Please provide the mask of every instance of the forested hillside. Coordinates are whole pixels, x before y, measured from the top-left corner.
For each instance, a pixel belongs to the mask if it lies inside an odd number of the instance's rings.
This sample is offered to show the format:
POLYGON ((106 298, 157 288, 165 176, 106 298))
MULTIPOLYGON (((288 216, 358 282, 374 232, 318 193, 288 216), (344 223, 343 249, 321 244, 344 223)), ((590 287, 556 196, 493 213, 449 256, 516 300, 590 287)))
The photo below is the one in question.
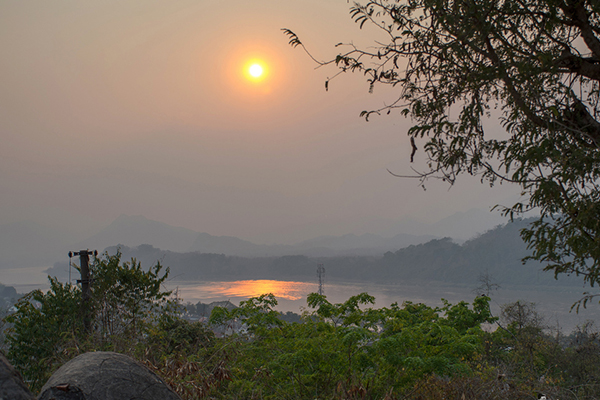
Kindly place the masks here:
POLYGON ((405 248, 392 253, 387 253, 375 265, 375 274, 383 280, 436 280, 455 283, 474 283, 482 273, 490 273, 502 284, 578 284, 578 280, 563 276, 556 280, 551 272, 542 272, 543 265, 535 261, 521 262, 529 253, 518 232, 528 224, 527 220, 519 220, 491 230, 461 245, 456 244, 449 238, 434 240, 424 244, 405 248))
MULTIPOLYGON (((543 266, 538 262, 532 261, 523 265, 522 259, 529 254, 518 232, 530 221, 520 220, 495 228, 461 245, 448 238, 432 240, 424 244, 414 245, 376 256, 314 257, 295 255, 277 257, 237 257, 220 254, 191 252, 181 253, 162 250, 147 244, 131 248, 124 246, 114 246, 107 249, 110 254, 115 254, 119 247, 126 259, 134 257, 146 265, 160 261, 171 268, 173 279, 200 281, 216 281, 258 279, 266 279, 314 282, 316 264, 325 264, 328 281, 386 282, 433 281, 462 284, 472 284, 477 282, 481 274, 489 273, 502 285, 522 284, 541 285, 579 285, 580 281, 573 277, 561 276, 557 282, 551 272, 542 272, 543 266)), ((57 275, 65 273, 67 267, 58 265, 48 272, 57 275)))

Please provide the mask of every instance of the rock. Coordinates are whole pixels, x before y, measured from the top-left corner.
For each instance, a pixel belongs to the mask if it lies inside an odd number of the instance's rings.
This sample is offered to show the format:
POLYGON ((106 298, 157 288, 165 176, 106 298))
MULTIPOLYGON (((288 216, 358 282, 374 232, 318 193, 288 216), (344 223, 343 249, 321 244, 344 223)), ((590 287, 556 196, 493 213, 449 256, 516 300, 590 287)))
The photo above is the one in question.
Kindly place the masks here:
POLYGON ((130 357, 121 354, 110 352, 92 352, 83 354, 66 363, 53 374, 41 390, 38 400, 182 400, 159 377, 147 368, 130 357))
POLYGON ((2 353, 0 353, 0 400, 31 400, 36 399, 27 387, 20 376, 2 353))

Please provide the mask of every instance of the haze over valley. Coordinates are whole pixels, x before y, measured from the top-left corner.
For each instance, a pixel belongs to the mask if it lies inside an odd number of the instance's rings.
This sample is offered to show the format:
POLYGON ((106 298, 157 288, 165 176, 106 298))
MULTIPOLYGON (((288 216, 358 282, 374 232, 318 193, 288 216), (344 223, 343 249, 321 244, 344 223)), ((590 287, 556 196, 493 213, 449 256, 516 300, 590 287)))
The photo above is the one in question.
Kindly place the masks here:
MULTIPOLYGON (((517 233, 518 225, 495 229, 508 221, 491 207, 512 205, 523 200, 519 186, 508 184, 483 185, 479 176, 461 175, 451 187, 446 180, 395 178, 428 170, 429 160, 418 137, 414 148, 406 134, 415 122, 399 113, 361 118, 361 112, 395 102, 399 96, 393 87, 380 85, 371 90, 361 74, 339 73, 335 66, 318 68, 306 53, 290 45, 281 28, 292 27, 317 60, 335 59, 337 42, 370 47, 381 35, 367 26, 363 30, 348 17, 348 2, 330 0, 201 2, 190 0, 146 2, 108 0, 72 3, 36 2, 4 2, 0 4, 0 135, 2 142, 0 149, 0 282, 23 292, 48 285, 45 271, 68 280, 68 252, 86 249, 115 252, 118 245, 126 258, 136 257, 147 267, 159 260, 172 269, 170 284, 195 301, 202 297, 183 287, 182 281, 233 282, 244 280, 270 280, 316 284, 316 264, 324 264, 330 295, 337 284, 341 295, 370 285, 395 285, 415 297, 425 293, 429 302, 447 296, 469 300, 481 274, 489 273, 506 291, 521 288, 503 301, 531 293, 570 292, 561 304, 566 310, 586 290, 575 276, 555 278, 538 263, 520 264, 527 252, 517 233)), ((500 137, 506 133, 495 110, 484 122, 487 136, 500 137)))
POLYGON ((69 271, 67 252, 88 248, 111 254, 122 251, 123 260, 138 259, 146 269, 158 262, 170 269, 169 288, 178 290, 180 299, 185 302, 232 300, 238 302, 265 290, 280 294, 280 309, 297 313, 305 304, 307 294, 317 290, 316 265, 326 266, 326 293, 334 301, 344 301, 348 295, 370 290, 386 306, 395 301, 421 301, 437 305, 443 297, 452 301, 469 300, 476 295, 483 276, 502 288, 494 293, 496 305, 520 299, 539 303, 540 311, 569 328, 599 315, 595 309, 583 310, 580 315, 569 314, 570 306, 581 297, 584 290, 578 277, 560 276, 558 281, 537 262, 521 263, 529 253, 518 233, 529 221, 518 221, 490 226, 494 221, 493 215, 486 220, 481 210, 472 210, 467 214, 455 215, 430 226, 414 223, 410 225, 412 231, 439 233, 416 235, 402 233, 389 237, 372 234, 317 237, 294 244, 257 244, 232 236, 215 236, 150 220, 142 216, 120 216, 105 228, 82 241, 69 244, 47 239, 57 237, 23 224, 20 238, 26 246, 5 249, 4 254, 14 256, 1 258, 0 282, 14 286, 21 291, 47 287, 46 274, 65 282, 71 277, 73 282, 80 277, 74 267, 69 271), (471 237, 467 240, 456 240, 443 233, 462 233, 458 238, 471 237), (490 228, 475 234, 486 222, 490 228), (44 250, 27 252, 24 247, 44 250), (479 224, 468 225, 475 219, 479 224), (14 260, 20 260, 15 268, 14 260))
POLYGON ((107 226, 83 239, 55 229, 29 221, 0 225, 0 270, 9 268, 50 266, 58 261, 63 260, 68 252, 87 248, 101 250, 119 244, 130 247, 146 244, 165 250, 176 252, 195 252, 224 254, 230 256, 254 257, 259 256, 277 256, 299 254, 312 256, 355 255, 378 255, 414 244, 423 243, 435 238, 452 237, 460 243, 499 224, 504 219, 497 215, 474 209, 466 213, 456 214, 432 224, 426 224, 415 221, 407 221, 398 224, 397 233, 389 236, 370 234, 315 237, 292 244, 259 244, 232 236, 217 236, 184 228, 171 226, 162 222, 150 220, 140 215, 134 216, 121 215, 107 226))
POLYGON ((523 1, 333 0, 162 0, 8 1, 0 2, 0 399, 109 398, 348 400, 499 399, 600 400, 600 9, 598 0, 523 1))

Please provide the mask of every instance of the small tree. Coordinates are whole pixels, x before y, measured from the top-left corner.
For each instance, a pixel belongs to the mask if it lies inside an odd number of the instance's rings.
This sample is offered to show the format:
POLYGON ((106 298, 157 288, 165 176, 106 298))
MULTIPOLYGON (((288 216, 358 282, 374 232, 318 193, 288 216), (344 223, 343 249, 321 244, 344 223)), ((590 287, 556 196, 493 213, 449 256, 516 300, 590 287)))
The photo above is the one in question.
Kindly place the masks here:
POLYGON ((90 267, 93 278, 92 291, 92 311, 95 316, 95 333, 105 342, 114 344, 117 337, 136 337, 144 329, 144 325, 153 321, 159 312, 168 306, 168 297, 172 292, 164 291, 161 286, 168 277, 169 269, 167 268, 161 276, 163 266, 158 262, 147 271, 143 270, 140 262, 134 259, 128 262, 121 262, 121 254, 118 250, 114 256, 109 256, 106 252, 103 258, 96 258, 90 267))
POLYGON ((70 283, 64 284, 49 276, 50 289, 45 293, 37 289, 23 297, 16 305, 17 311, 4 319, 13 326, 7 330, 8 360, 19 370, 34 392, 41 388, 52 372, 63 363, 81 352, 92 350, 107 350, 131 352, 138 340, 144 336, 148 328, 159 314, 168 305, 167 298, 170 292, 162 290, 161 285, 169 275, 168 267, 161 276, 162 266, 158 263, 148 271, 143 271, 138 261, 121 262, 121 252, 111 256, 105 253, 102 258, 96 258, 90 267, 93 279, 89 314, 92 320, 92 333, 86 334, 80 312, 81 288, 70 283))
POLYGON ((65 284, 58 282, 56 278, 50 278, 50 289, 45 293, 40 290, 35 290, 22 297, 15 305, 18 311, 4 318, 6 323, 13 324, 6 331, 6 341, 8 345, 7 357, 10 361, 20 372, 32 391, 36 391, 43 385, 64 355, 69 343, 73 343, 73 338, 77 341, 83 331, 83 322, 80 317, 80 310, 81 292, 79 288, 69 283, 65 284))

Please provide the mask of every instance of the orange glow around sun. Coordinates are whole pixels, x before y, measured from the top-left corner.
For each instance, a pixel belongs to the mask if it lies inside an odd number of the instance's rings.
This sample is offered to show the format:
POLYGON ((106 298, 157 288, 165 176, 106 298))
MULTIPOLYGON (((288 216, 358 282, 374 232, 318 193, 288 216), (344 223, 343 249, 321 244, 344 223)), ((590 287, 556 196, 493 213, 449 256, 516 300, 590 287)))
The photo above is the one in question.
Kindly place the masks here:
POLYGON ((274 111, 289 99, 290 88, 289 73, 289 64, 277 46, 273 46, 269 43, 257 41, 253 43, 242 42, 226 48, 219 49, 215 55, 216 62, 214 72, 210 74, 206 84, 206 90, 216 94, 215 103, 225 104, 235 109, 238 115, 244 114, 247 118, 243 119, 245 127, 251 121, 268 124, 273 121, 272 116, 274 111))

